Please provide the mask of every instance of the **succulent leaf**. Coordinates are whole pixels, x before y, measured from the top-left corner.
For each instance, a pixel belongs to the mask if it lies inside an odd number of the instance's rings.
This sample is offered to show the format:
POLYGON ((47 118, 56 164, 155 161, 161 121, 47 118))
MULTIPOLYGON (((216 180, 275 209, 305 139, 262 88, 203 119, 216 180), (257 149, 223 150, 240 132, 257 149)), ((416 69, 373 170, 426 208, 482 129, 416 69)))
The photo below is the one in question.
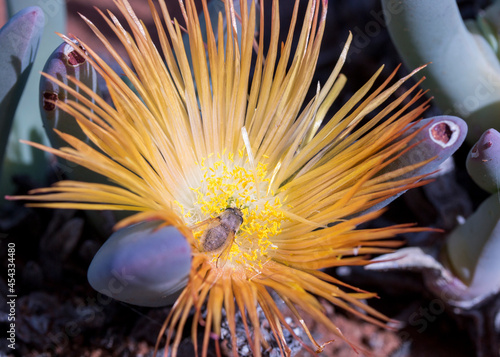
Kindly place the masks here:
MULTIPOLYGON (((59 108, 56 104, 61 103, 67 104, 69 100, 77 103, 81 103, 74 95, 54 81, 44 75, 40 80, 40 86, 39 95, 41 116, 46 133, 53 148, 60 148, 68 145, 53 129, 72 135, 88 144, 89 140, 75 119, 74 116, 59 108)), ((97 79, 97 74, 95 70, 84 57, 83 57, 70 45, 64 42, 57 47, 49 57, 43 70, 44 73, 60 81, 78 93, 85 95, 80 87, 75 85, 72 81, 68 80, 68 76, 78 80, 94 92, 98 92, 97 79)), ((98 175, 78 165, 76 165, 65 160, 59 160, 59 167, 62 172, 72 179, 82 180, 99 181, 98 175)), ((84 48, 77 44, 83 52, 84 48)), ((86 96, 90 102, 94 101, 86 96)))
MULTIPOLYGON (((12 122, 21 96, 24 89, 37 52, 43 30, 44 16, 43 11, 37 6, 26 8, 14 15, 0 31, 0 60, 2 64, 0 69, 0 165, 3 159, 12 122)), ((1 164, 0 166, 0 177, 2 172, 1 164)))
MULTIPOLYGON (((384 12, 390 15, 385 17, 391 37, 406 65, 410 68, 430 63, 423 71, 427 78, 423 86, 430 89, 430 94, 434 96, 435 102, 443 111, 463 117, 469 125, 468 141, 473 142, 486 130, 492 127, 499 128, 497 114, 500 110, 500 91, 498 87, 500 80, 500 65, 494 49, 488 44, 487 40, 469 32, 462 19, 455 0, 443 0, 439 1, 429 0, 382 0, 384 12)), ((484 32, 478 27, 486 28, 486 22, 482 21, 479 25, 475 24, 476 32, 484 32)))
POLYGON ((399 157, 397 161, 392 164, 396 167, 403 167, 434 158, 436 158, 426 165, 417 169, 407 174, 408 176, 427 174, 434 171, 449 157, 454 153, 463 142, 467 133, 467 125, 461 118, 450 116, 439 116, 421 120, 417 123, 407 132, 407 136, 419 131, 417 135, 412 140, 408 145, 416 145, 415 149, 410 151, 399 157))
POLYGON ((464 224, 457 227, 449 236, 447 240, 446 247, 447 258, 456 276, 469 286, 469 294, 475 296, 484 295, 491 291, 498 291, 500 288, 500 261, 498 257, 500 253, 500 198, 495 194, 484 201, 473 215, 468 218, 464 224))
POLYGON ((22 95, 15 115, 4 159, 2 180, 0 184, 0 195, 11 194, 15 188, 11 181, 12 175, 28 174, 35 184, 42 185, 46 176, 48 159, 46 155, 41 154, 35 150, 19 143, 19 139, 30 140, 48 144, 48 140, 43 129, 38 106, 38 97, 40 72, 53 49, 60 43, 60 39, 55 32, 66 32, 66 1, 12 0, 6 0, 9 16, 30 5, 39 5, 44 14, 45 21, 40 21, 39 26, 43 27, 43 33, 37 55, 32 67, 33 67, 22 95))
POLYGON ((191 265, 191 249, 183 235, 173 226, 158 228, 158 222, 145 222, 121 229, 114 233, 104 244, 97 253, 91 263, 88 272, 88 280, 92 287, 99 292, 114 299, 136 305, 154 307, 167 305, 175 301, 178 292, 183 289, 187 282, 191 265))
POLYGON ((500 133, 494 129, 489 129, 481 136, 479 140, 472 148, 467 157, 466 166, 468 172, 478 186, 487 191, 493 193, 500 191, 500 133))
MULTIPOLYGON (((381 170, 380 175, 410 166, 434 158, 426 164, 415 169, 405 174, 402 178, 421 175, 426 175, 438 170, 439 166, 455 152, 462 144, 467 134, 467 124, 461 118, 450 116, 440 116, 421 120, 409 128, 404 136, 414 135, 418 131, 408 145, 415 145, 415 147, 403 154, 396 160, 381 170)), ((372 210, 383 208, 405 192, 404 191, 374 206, 372 210)))

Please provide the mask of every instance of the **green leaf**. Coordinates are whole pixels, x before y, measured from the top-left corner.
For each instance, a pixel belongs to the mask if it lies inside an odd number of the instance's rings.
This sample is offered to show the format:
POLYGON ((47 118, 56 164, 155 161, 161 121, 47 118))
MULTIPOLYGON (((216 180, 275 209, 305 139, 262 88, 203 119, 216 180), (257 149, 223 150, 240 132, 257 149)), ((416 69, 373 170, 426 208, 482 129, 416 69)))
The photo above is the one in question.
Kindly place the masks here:
POLYGON ((43 27, 43 34, 32 70, 20 100, 9 137, 3 164, 3 171, 0 184, 0 195, 13 194, 14 188, 11 179, 13 175, 24 174, 29 175, 37 185, 42 185, 46 175, 48 164, 47 155, 27 145, 19 143, 20 139, 35 141, 44 144, 49 145, 41 120, 38 101, 40 74, 47 59, 52 51, 62 41, 55 32, 66 33, 66 6, 64 1, 14 0, 7 0, 7 6, 10 17, 16 12, 30 5, 39 5, 44 15, 45 21, 41 21, 37 25, 43 27))
MULTIPOLYGON (((29 7, 15 14, 0 31, 0 63, 3 63, 0 67, 0 163, 3 159, 9 134, 17 107, 31 71, 36 56, 43 30, 44 16, 42 10, 38 7, 29 7)), ((0 177, 2 172, 0 166, 0 177)))

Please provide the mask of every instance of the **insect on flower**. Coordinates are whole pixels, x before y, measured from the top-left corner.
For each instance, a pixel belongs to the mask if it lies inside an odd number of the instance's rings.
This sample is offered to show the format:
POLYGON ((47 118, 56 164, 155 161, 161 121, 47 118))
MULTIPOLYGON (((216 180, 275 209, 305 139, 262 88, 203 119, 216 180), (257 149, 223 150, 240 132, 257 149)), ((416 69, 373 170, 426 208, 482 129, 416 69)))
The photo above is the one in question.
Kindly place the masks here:
POLYGON ((229 252, 234 241, 235 235, 243 221, 243 214, 239 208, 228 207, 218 217, 206 220, 190 228, 195 230, 203 226, 208 225, 200 240, 201 246, 203 247, 202 251, 209 252, 220 252, 216 265, 219 267, 219 260, 225 261, 225 258, 229 252))
POLYGON ((143 221, 157 220, 180 231, 190 245, 192 257, 189 278, 160 331, 172 356, 176 356, 189 315, 193 317, 192 334, 196 355, 207 356, 210 338, 221 335, 221 320, 227 316, 233 356, 238 356, 236 316, 239 310, 254 357, 271 346, 262 335, 258 308, 264 313, 282 354, 290 354, 283 331, 287 330, 301 341, 273 298, 272 290, 283 301, 313 347, 302 344, 312 353, 322 351, 326 342, 316 342, 304 320, 302 310, 342 341, 350 341, 325 314, 320 298, 382 328, 391 320, 362 301, 377 295, 349 285, 325 273, 323 269, 347 265, 369 265, 371 254, 389 253, 402 242, 390 239, 399 234, 423 230, 408 224, 372 229, 355 229, 358 225, 382 215, 370 208, 408 189, 422 185, 424 176, 410 174, 426 161, 387 171, 383 170, 413 147, 409 144, 419 131, 411 132, 412 122, 420 118, 428 103, 418 103, 424 93, 416 90, 420 82, 403 90, 403 84, 419 70, 392 83, 396 70, 385 81, 378 81, 382 67, 331 117, 328 112, 347 80, 341 72, 352 38, 351 34, 327 82, 318 84, 315 96, 305 104, 307 92, 311 85, 325 28, 327 1, 308 0, 306 12, 299 14, 299 0, 294 3, 292 21, 285 41, 280 43, 279 0, 272 0, 272 14, 264 14, 263 2, 239 0, 240 12, 236 13, 234 0, 226 0, 217 20, 209 13, 207 0, 201 0, 205 21, 202 26, 194 0, 179 0, 185 28, 172 18, 165 0, 149 2, 160 43, 157 47, 127 0, 114 1, 126 20, 130 31, 111 13, 100 13, 128 52, 132 66, 122 59, 105 36, 91 21, 86 20, 135 89, 131 89, 113 69, 86 42, 76 38, 89 53, 82 51, 69 37, 62 36, 105 79, 113 105, 73 77, 67 78, 82 89, 78 93, 53 76, 50 80, 72 93, 79 101, 56 102, 57 108, 73 115, 91 144, 66 133, 55 131, 69 146, 56 149, 31 142, 29 144, 76 163, 107 178, 113 184, 66 180, 12 199, 30 199, 30 206, 95 210, 127 210, 135 213, 116 224, 116 230, 143 221), (268 45, 264 39, 264 15, 273 18, 268 45), (203 320, 205 329, 202 346, 197 345, 198 324, 203 320), (388 100, 398 89, 402 92, 394 101, 388 100), (229 30, 221 35, 226 22, 229 30))

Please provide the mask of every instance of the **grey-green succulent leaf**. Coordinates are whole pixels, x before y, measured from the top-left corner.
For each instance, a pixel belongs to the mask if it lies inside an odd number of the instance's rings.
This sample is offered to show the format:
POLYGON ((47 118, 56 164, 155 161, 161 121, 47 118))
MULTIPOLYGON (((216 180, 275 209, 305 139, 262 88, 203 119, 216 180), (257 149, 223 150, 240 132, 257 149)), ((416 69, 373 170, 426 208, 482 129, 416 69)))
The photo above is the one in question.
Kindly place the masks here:
POLYGON ((497 114, 500 110, 500 68, 491 27, 489 17, 485 17, 469 26, 470 32, 461 17, 455 0, 382 0, 383 10, 391 15, 387 25, 392 39, 406 65, 411 69, 426 63, 430 63, 423 71, 427 79, 422 85, 428 89, 443 112, 457 115, 465 119, 469 127, 468 141, 474 143, 487 128, 500 128, 497 114))
POLYGON ((49 161, 46 154, 37 149, 19 142, 20 139, 29 140, 48 145, 49 141, 45 134, 41 120, 38 105, 38 98, 40 73, 49 55, 61 41, 55 32, 66 33, 66 1, 12 0, 6 0, 9 16, 30 5, 38 5, 44 13, 45 20, 38 24, 43 27, 43 33, 37 55, 17 109, 8 142, 3 165, 3 175, 0 184, 0 196, 2 197, 6 194, 12 194, 15 188, 11 180, 11 176, 22 174, 29 175, 36 185, 42 185, 45 180, 49 161))
MULTIPOLYGON (((461 118, 450 116, 440 116, 421 120, 412 126, 404 135, 404 137, 411 135, 418 131, 408 145, 416 145, 410 150, 400 156, 394 161, 381 170, 380 175, 391 172, 432 159, 433 160, 424 165, 397 178, 402 179, 422 175, 427 175, 439 169, 439 166, 455 152, 462 144, 467 134, 467 124, 461 118)), ((381 209, 387 205, 406 191, 404 191, 386 200, 379 203, 369 210, 381 209)))
POLYGON ((0 63, 3 63, 0 67, 0 178, 2 171, 1 163, 3 160, 11 127, 18 104, 32 68, 38 49, 43 31, 44 17, 43 11, 38 7, 34 6, 23 9, 11 18, 0 30, 0 63))
POLYGON ((191 248, 184 236, 174 226, 168 226, 157 229, 159 222, 143 222, 117 231, 107 240, 97 253, 89 266, 88 279, 91 286, 99 292, 114 299, 136 305, 154 307, 169 305, 174 302, 180 292, 187 283, 191 266, 191 248))
POLYGON ((472 296, 478 296, 486 294, 491 291, 500 291, 500 198, 497 194, 493 194, 481 204, 474 214, 467 219, 464 224, 457 227, 449 236, 446 243, 446 249, 447 259, 451 268, 455 275, 461 279, 468 287, 468 294, 472 296))
POLYGON ((489 129, 482 135, 478 141, 472 148, 467 157, 466 166, 468 173, 478 186, 491 193, 500 192, 500 133, 494 129, 489 129))
MULTIPOLYGON (((42 76, 40 80, 39 94, 40 110, 43 123, 46 133, 53 147, 57 149, 69 145, 57 135, 54 129, 73 136, 84 142, 90 142, 73 116, 57 106, 58 102, 66 103, 69 101, 79 102, 71 93, 47 77, 42 76)), ((44 67, 43 72, 57 79, 77 92, 83 94, 82 89, 69 80, 68 76, 75 78, 94 92, 98 92, 97 83, 97 73, 93 67, 70 45, 64 42, 58 46, 49 57, 44 67)), ((87 181, 95 181, 90 171, 78 165, 72 163, 59 160, 59 165, 60 171, 72 179, 87 181)))

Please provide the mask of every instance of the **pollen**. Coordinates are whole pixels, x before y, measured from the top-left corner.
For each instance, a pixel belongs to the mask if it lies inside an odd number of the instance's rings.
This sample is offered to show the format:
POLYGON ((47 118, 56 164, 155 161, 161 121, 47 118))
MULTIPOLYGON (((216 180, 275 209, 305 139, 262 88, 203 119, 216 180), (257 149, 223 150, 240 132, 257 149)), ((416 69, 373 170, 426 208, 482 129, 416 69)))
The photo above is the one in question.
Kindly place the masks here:
MULTIPOLYGON (((190 188, 195 194, 196 200, 190 209, 180 206, 181 211, 187 223, 191 222, 195 225, 208 219, 217 217, 229 207, 239 208, 243 214, 243 222, 235 235, 234 241, 226 258, 228 262, 227 266, 235 266, 235 264, 244 264, 253 268, 261 267, 269 258, 269 251, 277 248, 272 242, 272 238, 280 233, 282 223, 287 220, 281 209, 285 199, 268 189, 271 180, 265 162, 256 162, 253 168, 243 150, 238 155, 228 152, 213 154, 200 160, 198 166, 202 178, 199 186, 190 188)), ((204 232, 203 228, 193 232, 195 238, 199 240, 204 232)), ((214 261, 218 259, 218 254, 213 254, 214 261)))

